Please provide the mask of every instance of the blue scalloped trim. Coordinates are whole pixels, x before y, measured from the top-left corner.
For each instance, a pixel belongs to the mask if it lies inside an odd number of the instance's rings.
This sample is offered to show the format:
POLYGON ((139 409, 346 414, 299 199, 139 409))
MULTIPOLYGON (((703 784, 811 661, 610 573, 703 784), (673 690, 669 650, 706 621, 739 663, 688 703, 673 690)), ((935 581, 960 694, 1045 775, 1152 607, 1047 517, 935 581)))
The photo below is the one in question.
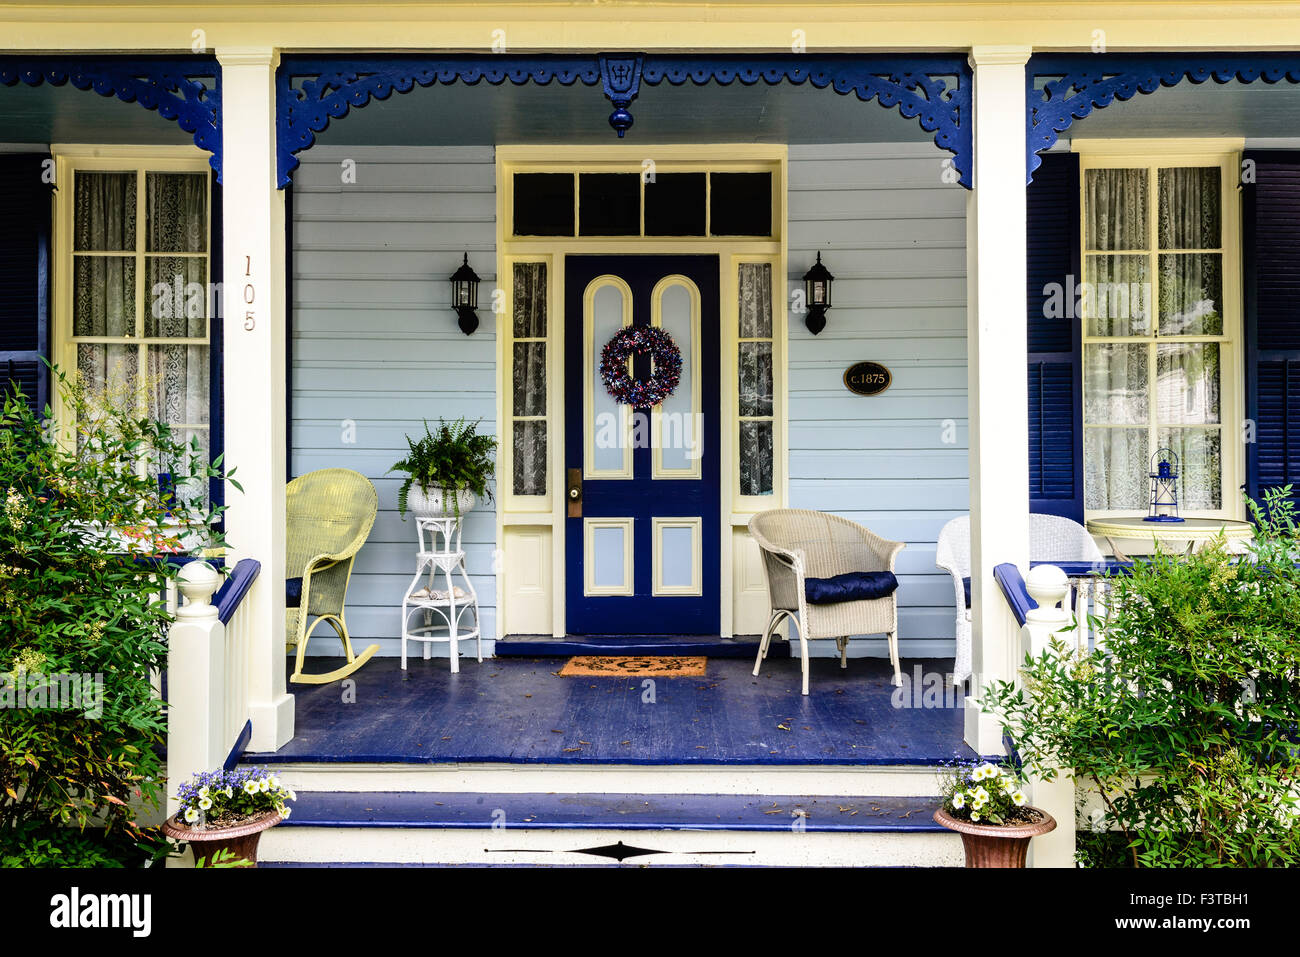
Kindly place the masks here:
POLYGON ((277 72, 277 159, 279 188, 289 185, 292 172, 299 164, 296 154, 313 146, 316 134, 325 131, 331 120, 345 117, 352 108, 364 108, 372 99, 385 100, 394 93, 406 93, 417 87, 456 83, 500 85, 507 81, 519 86, 530 81, 544 86, 554 81, 568 87, 577 81, 589 86, 601 82, 599 63, 595 57, 565 55, 522 57, 491 55, 424 57, 382 56, 360 58, 346 57, 325 58, 284 56, 277 72))
POLYGON ((1026 69, 1026 139, 1027 183, 1041 163, 1038 153, 1053 146, 1075 121, 1100 108, 1188 80, 1196 85, 1211 80, 1221 84, 1233 81, 1277 83, 1283 80, 1300 84, 1300 54, 1169 54, 1064 54, 1031 56, 1026 69), (1049 78, 1039 90, 1039 79, 1049 78))
POLYGON ((192 135, 195 145, 211 154, 210 163, 220 182, 222 153, 221 70, 216 58, 206 57, 9 55, 0 57, 0 84, 12 87, 21 82, 32 87, 47 84, 54 86, 67 85, 142 106, 179 125, 181 129, 192 135))
POLYGON ((935 144, 954 154, 953 166, 960 184, 970 189, 973 179, 970 69, 960 57, 934 57, 835 55, 715 55, 705 56, 612 53, 599 55, 461 55, 430 57, 378 56, 365 58, 284 56, 277 74, 278 184, 285 187, 299 162, 296 154, 309 148, 332 121, 374 100, 436 84, 525 82, 600 85, 614 108, 609 122, 621 138, 634 122, 629 109, 644 85, 720 82, 809 84, 845 95, 855 93, 863 102, 874 99, 935 134, 935 144))
POLYGON ((955 57, 866 56, 849 54, 813 55, 794 54, 759 56, 736 54, 705 57, 646 55, 641 81, 654 86, 665 81, 677 86, 689 81, 699 85, 714 81, 726 86, 736 81, 749 86, 761 81, 774 85, 783 81, 798 85, 808 83, 819 90, 829 87, 843 96, 853 92, 864 102, 874 99, 884 108, 896 108, 903 118, 916 119, 923 130, 935 133, 934 144, 954 154, 953 165, 961 185, 970 189, 973 183, 973 151, 971 113, 971 71, 965 60, 955 57))

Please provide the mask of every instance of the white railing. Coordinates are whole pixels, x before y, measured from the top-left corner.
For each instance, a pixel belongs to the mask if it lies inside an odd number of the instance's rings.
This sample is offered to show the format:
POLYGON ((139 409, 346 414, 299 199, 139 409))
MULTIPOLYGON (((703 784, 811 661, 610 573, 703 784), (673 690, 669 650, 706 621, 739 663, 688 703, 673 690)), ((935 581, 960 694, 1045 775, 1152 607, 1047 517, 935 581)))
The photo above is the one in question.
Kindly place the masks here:
POLYGON ((180 572, 178 587, 186 601, 175 611, 175 622, 169 632, 167 696, 168 702, 168 780, 182 781, 193 773, 221 768, 240 739, 249 719, 248 692, 253 629, 243 598, 261 570, 257 562, 245 559, 236 565, 217 605, 212 600, 222 582, 220 574, 205 562, 190 562, 180 572))
MULTIPOLYGON (((1086 583, 1076 583, 1061 569, 1052 565, 1037 565, 1022 579, 1017 568, 1007 565, 997 567, 998 580, 1011 611, 1021 623, 1018 646, 1019 660, 1013 674, 1019 677, 1019 666, 1027 656, 1038 658, 1056 636, 1075 647, 1086 647, 1091 640, 1085 611, 1098 600, 1097 590, 1086 583), (1071 630, 1070 626, 1082 612, 1084 625, 1071 630)), ((1056 830, 1035 838, 1030 849, 1030 867, 1075 867, 1076 826, 1075 785, 1059 768, 1053 780, 1030 778, 1031 803, 1053 815, 1057 822, 1056 830)))
POLYGON ((1086 654, 1104 647, 1104 630, 1110 618, 1111 600, 1113 586, 1107 578, 1094 574, 1068 576, 1069 591, 1062 607, 1066 610, 1075 626, 1072 630, 1059 632, 1058 636, 1076 651, 1086 654))

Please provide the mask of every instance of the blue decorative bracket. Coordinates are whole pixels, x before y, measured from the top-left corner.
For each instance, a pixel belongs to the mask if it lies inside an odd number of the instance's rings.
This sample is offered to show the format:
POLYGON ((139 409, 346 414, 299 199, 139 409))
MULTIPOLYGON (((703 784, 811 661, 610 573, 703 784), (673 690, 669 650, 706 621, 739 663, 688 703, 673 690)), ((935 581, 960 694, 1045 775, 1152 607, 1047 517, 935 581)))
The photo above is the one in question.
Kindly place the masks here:
POLYGON ((837 54, 827 55, 790 54, 761 56, 737 54, 702 57, 646 55, 641 79, 651 86, 666 81, 674 86, 690 81, 699 86, 712 81, 726 86, 736 81, 749 86, 761 81, 774 85, 783 81, 798 85, 809 82, 817 90, 829 87, 842 96, 854 93, 863 103, 874 99, 885 108, 897 108, 901 117, 917 120, 924 131, 935 133, 935 145, 954 154, 952 162, 958 184, 970 189, 974 183, 970 68, 962 57, 837 54))
POLYGON ((175 123, 192 136, 196 146, 211 153, 210 163, 220 182, 222 149, 221 76, 219 64, 212 57, 82 56, 13 55, 0 57, 0 85, 15 86, 19 83, 34 87, 44 83, 54 86, 67 85, 142 106, 175 123))
POLYGON ((619 138, 623 138, 634 121, 627 108, 638 95, 643 66, 643 58, 639 56, 619 57, 601 56, 598 61, 605 94, 615 108, 609 118, 609 123, 615 130, 619 138))
POLYGON ((1206 54, 1171 53, 1165 54, 1080 54, 1036 55, 1030 58, 1026 70, 1026 170, 1028 183, 1041 162, 1038 154, 1054 145, 1073 123, 1100 108, 1188 80, 1197 85, 1211 79, 1220 84, 1236 81, 1248 83, 1261 79, 1270 85, 1283 80, 1300 84, 1300 54, 1206 54))
POLYGON ((614 108, 608 121, 621 139, 634 123, 629 107, 646 85, 695 83, 809 83, 818 90, 829 87, 843 96, 853 92, 864 102, 874 99, 935 134, 935 144, 951 153, 955 181, 970 189, 973 179, 971 104, 971 72, 961 57, 918 57, 887 55, 663 55, 630 53, 599 55, 455 55, 426 57, 382 56, 364 58, 284 56, 277 75, 278 183, 285 187, 298 163, 296 154, 310 147, 331 122, 374 100, 436 84, 515 83, 600 85, 614 108))

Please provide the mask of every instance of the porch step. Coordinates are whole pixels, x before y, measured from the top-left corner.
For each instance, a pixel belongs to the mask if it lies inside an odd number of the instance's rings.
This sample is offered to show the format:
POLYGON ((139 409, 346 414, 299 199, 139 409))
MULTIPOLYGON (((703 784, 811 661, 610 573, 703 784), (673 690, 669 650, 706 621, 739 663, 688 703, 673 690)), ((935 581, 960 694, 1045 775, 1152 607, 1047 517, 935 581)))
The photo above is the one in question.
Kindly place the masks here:
POLYGON ((814 864, 833 866, 958 866, 962 860, 960 839, 932 822, 936 797, 628 793, 616 794, 519 792, 505 793, 376 791, 368 792, 299 792, 291 819, 263 835, 258 858, 269 866, 320 865, 560 865, 749 866, 814 864))
MULTIPOLYGON (((743 636, 728 638, 706 635, 682 635, 678 636, 642 635, 569 636, 561 638, 542 635, 517 635, 496 639, 495 652, 496 657, 532 657, 586 655, 653 656, 704 656, 716 658, 755 658, 760 636, 743 636)), ((786 658, 790 656, 789 642, 775 640, 769 648, 769 659, 786 658)))
POLYGON ((614 801, 619 795, 726 795, 799 794, 838 798, 868 793, 890 799, 903 798, 920 799, 939 792, 943 770, 936 764, 829 765, 661 764, 443 763, 369 763, 338 761, 291 761, 266 766, 298 793, 430 794, 449 793, 471 797, 541 793, 566 793, 614 801))

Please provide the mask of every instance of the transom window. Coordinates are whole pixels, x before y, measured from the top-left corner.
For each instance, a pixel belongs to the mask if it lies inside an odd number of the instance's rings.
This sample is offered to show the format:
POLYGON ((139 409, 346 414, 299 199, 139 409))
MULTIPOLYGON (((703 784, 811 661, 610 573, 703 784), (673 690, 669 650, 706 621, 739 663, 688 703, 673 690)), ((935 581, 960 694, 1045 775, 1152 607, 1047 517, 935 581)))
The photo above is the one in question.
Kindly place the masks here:
POLYGON ((516 237, 770 237, 774 234, 773 197, 774 176, 771 171, 658 171, 647 165, 638 171, 515 172, 511 180, 512 209, 509 221, 516 237))
POLYGON ((1231 441, 1224 431, 1231 369, 1228 354, 1236 327, 1235 282, 1225 282, 1237 258, 1225 256, 1229 226, 1225 200, 1228 166, 1218 161, 1089 167, 1083 169, 1083 281, 1082 285, 1084 466, 1085 508, 1093 512, 1144 511, 1148 506, 1150 457, 1157 449, 1171 448, 1180 459, 1180 500, 1185 511, 1217 512, 1231 506, 1226 490, 1232 460, 1231 441))

